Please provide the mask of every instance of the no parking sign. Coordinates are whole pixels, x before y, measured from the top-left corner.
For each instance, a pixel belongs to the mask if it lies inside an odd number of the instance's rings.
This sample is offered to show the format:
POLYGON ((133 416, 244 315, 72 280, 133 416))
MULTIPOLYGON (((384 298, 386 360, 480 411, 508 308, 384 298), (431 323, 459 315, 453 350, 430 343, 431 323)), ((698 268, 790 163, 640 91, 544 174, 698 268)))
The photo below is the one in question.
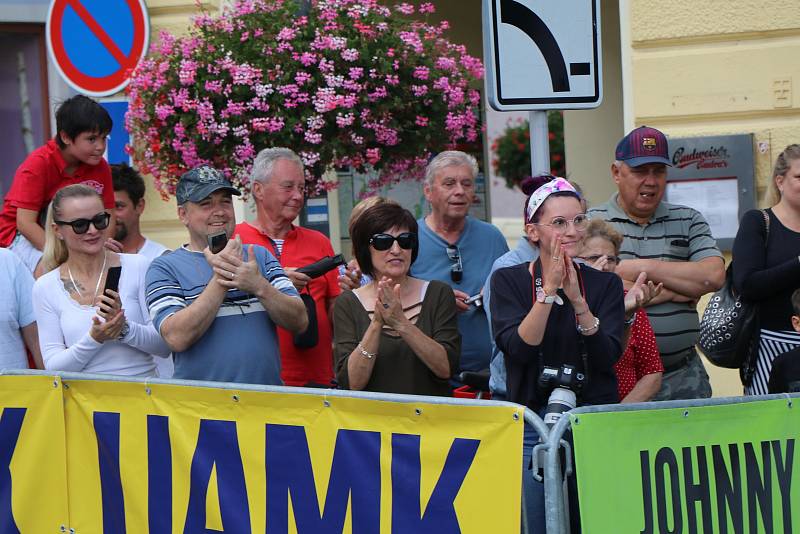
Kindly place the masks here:
POLYGON ((96 97, 112 95, 124 88, 129 81, 130 73, 146 53, 149 41, 149 21, 144 0, 53 0, 48 14, 46 34, 48 47, 52 58, 64 80, 77 91, 96 97))

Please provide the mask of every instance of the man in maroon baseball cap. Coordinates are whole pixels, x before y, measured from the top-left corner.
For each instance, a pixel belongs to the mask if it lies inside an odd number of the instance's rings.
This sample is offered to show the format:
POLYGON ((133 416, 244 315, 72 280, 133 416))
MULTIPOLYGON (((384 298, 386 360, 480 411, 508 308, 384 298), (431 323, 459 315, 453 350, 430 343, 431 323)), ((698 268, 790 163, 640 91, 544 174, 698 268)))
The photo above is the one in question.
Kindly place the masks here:
POLYGON ((618 143, 611 169, 612 176, 618 190, 609 201, 588 211, 592 217, 606 220, 625 236, 619 255, 623 259, 615 271, 624 278, 626 287, 630 287, 642 271, 655 283, 664 283, 664 290, 646 306, 665 369, 661 389, 653 400, 689 399, 711 397, 711 388, 707 373, 695 349, 699 327, 696 302, 702 295, 717 290, 724 282, 724 261, 703 215, 692 208, 663 202, 668 168, 671 164, 667 138, 660 130, 642 125, 633 130, 618 143))
POLYGON ((669 159, 667 139, 663 133, 654 128, 643 126, 632 131, 619 142, 615 151, 615 161, 612 167, 612 176, 619 190, 619 204, 635 221, 644 222, 648 220, 662 199, 666 185, 667 166, 671 166, 669 159))

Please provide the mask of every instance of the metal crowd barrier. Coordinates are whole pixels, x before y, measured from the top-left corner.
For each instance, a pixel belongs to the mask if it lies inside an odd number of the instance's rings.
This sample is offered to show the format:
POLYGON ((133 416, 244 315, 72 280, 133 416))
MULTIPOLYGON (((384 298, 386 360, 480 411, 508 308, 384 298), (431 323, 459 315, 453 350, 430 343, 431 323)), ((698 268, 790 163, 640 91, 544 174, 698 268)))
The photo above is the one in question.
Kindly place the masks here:
POLYGON ((570 446, 563 436, 571 426, 570 415, 577 416, 584 414, 607 412, 641 411, 688 408, 741 404, 779 399, 786 399, 791 407, 794 398, 800 402, 800 393, 793 394, 775 394, 771 395, 672 401, 653 401, 640 403, 602 405, 579 407, 564 413, 547 435, 547 444, 541 448, 545 451, 545 463, 544 467, 547 522, 547 534, 566 534, 570 532, 569 518, 566 513, 568 496, 564 493, 564 477, 569 476, 573 473, 570 446), (565 456, 567 465, 563 475, 559 451, 563 447, 566 452, 565 456))
MULTIPOLYGON (((464 399, 452 397, 444 397, 392 394, 384 393, 315 388, 294 387, 187 380, 135 377, 101 374, 38 370, 16 370, 0 369, 0 375, 21 375, 58 376, 67 386, 69 381, 96 380, 119 382, 142 383, 146 392, 149 384, 168 384, 240 391, 250 391, 322 396, 325 403, 327 398, 347 397, 410 404, 422 402, 430 404, 475 406, 476 403, 488 406, 509 406, 523 409, 523 421, 534 428, 540 436, 547 437, 550 431, 543 420, 534 412, 528 408, 511 402, 477 399, 464 399)), ((558 508, 563 505, 561 492, 558 487, 560 476, 560 472, 558 477, 545 476, 545 501, 548 533, 563 532, 558 508)), ((557 446, 552 455, 548 439, 538 446, 558 461, 558 451, 557 446)))

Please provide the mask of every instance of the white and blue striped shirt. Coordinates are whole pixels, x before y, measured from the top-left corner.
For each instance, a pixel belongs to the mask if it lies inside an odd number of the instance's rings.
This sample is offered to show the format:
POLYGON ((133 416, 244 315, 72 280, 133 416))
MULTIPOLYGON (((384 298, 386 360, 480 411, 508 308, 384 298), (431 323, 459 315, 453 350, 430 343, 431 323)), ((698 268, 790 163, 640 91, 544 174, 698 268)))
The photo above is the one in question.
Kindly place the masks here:
MULTIPOLYGON (((280 385, 280 356, 275 326, 259 299, 252 295, 236 289, 231 289, 217 312, 215 320, 201 338, 189 350, 173 353, 175 368, 174 378, 212 381, 280 385)), ((164 320, 194 303, 212 278, 212 269, 202 253, 180 248, 173 252, 155 259, 147 272, 147 304, 156 329, 160 332, 164 320)), ((299 298, 298 293, 277 261, 268 250, 256 245, 254 251, 262 274, 274 287, 283 293, 299 298)))

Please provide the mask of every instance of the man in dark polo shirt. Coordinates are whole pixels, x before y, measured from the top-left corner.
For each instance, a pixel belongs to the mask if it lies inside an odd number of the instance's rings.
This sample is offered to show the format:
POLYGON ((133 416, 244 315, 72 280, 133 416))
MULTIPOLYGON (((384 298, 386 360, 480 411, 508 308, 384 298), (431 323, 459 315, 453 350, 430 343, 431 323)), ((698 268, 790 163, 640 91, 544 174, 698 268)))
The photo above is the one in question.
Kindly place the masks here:
POLYGON ((707 373, 695 349, 699 328, 696 304, 700 297, 721 287, 725 279, 724 261, 707 223, 701 214, 692 208, 663 202, 669 161, 667 139, 658 129, 642 126, 632 131, 618 143, 611 171, 618 190, 606 203, 589 210, 592 217, 606 220, 625 236, 619 256, 623 259, 616 271, 625 281, 626 287, 630 287, 641 272, 646 272, 649 280, 664 284, 664 291, 649 303, 647 312, 654 330, 665 370, 661 389, 653 400, 706 398, 712 395, 707 373))

